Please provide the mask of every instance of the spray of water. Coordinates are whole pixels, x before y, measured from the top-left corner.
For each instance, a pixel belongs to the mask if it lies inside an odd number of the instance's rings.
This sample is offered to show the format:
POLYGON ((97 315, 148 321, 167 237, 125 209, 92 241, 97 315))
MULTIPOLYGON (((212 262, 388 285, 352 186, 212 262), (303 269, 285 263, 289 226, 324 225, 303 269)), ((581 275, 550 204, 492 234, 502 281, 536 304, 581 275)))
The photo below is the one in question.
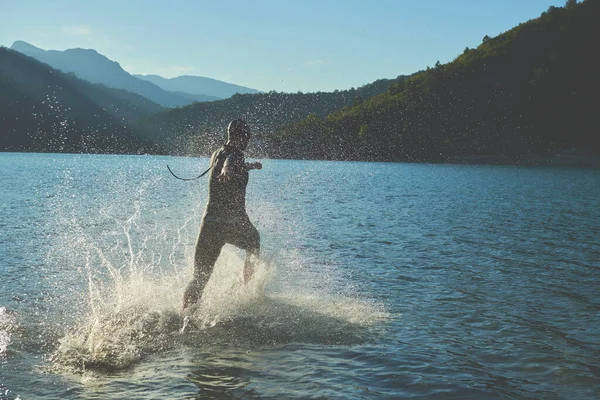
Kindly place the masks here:
MULTIPOLYGON (((144 209, 145 202, 137 201, 128 216, 108 205, 99 212, 99 219, 80 215, 70 219, 68 232, 77 251, 75 256, 68 247, 66 257, 76 257, 79 261, 78 286, 70 289, 83 303, 73 317, 52 356, 52 369, 80 372, 90 369, 117 369, 129 367, 150 355, 156 355, 178 346, 227 347, 237 346, 245 348, 282 345, 293 342, 332 343, 355 343, 366 339, 370 327, 387 317, 381 305, 358 298, 348 291, 341 291, 334 285, 324 286, 326 270, 320 275, 308 267, 298 251, 282 249, 259 262, 252 279, 245 284, 242 275, 243 253, 231 246, 225 246, 199 304, 182 315, 180 311, 184 289, 192 276, 194 240, 198 227, 199 217, 197 211, 178 220, 184 223, 176 228, 156 224, 157 220, 166 220, 144 209)), ((73 306, 66 300, 65 309, 73 306)))
POLYGON ((0 361, 7 356, 9 344, 11 343, 11 338, 10 334, 12 329, 13 323, 10 313, 6 307, 0 307, 0 361))

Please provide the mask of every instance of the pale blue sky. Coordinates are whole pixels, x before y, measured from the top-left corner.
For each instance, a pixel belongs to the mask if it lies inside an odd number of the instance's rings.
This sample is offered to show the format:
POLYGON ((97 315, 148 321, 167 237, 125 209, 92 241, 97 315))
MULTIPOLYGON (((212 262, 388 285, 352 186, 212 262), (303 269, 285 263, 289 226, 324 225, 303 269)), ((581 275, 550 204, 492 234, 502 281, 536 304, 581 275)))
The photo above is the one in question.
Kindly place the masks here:
POLYGON ((340 90, 360 86, 380 78, 392 78, 402 74, 409 74, 441 62, 451 61, 467 47, 477 47, 484 35, 494 36, 530 19, 537 17, 550 6, 564 6, 565 0, 368 0, 357 1, 311 0, 197 1, 169 0, 98 0, 0 0, 0 44, 8 47, 16 40, 24 40, 44 49, 91 48, 118 62, 130 73, 155 74, 170 77, 186 74, 209 77, 266 91, 303 92, 340 90))

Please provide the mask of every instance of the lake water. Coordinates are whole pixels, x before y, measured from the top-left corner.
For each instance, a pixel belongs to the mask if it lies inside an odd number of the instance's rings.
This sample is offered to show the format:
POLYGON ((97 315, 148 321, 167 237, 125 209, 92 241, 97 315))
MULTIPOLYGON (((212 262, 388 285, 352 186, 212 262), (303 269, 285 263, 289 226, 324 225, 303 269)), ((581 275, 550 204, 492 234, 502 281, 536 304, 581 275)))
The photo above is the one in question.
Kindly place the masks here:
POLYGON ((593 399, 600 395, 600 170, 574 168, 357 163, 265 160, 263 171, 252 171, 248 191, 248 213, 262 235, 262 261, 252 282, 242 284, 241 269, 243 254, 233 247, 224 248, 204 298, 191 323, 183 331, 179 312, 183 290, 191 275, 194 243, 206 198, 207 181, 180 182, 167 173, 166 164, 181 176, 195 176, 209 165, 207 159, 163 157, 0 153, 0 399, 121 399, 282 398, 593 399))

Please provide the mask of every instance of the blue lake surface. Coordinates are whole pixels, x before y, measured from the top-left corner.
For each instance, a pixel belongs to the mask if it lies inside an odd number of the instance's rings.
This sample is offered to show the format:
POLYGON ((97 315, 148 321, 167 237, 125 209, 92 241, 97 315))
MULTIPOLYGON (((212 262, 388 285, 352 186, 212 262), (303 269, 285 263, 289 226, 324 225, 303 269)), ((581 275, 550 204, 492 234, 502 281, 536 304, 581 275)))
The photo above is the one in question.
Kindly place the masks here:
POLYGON ((183 290, 191 276, 195 241, 207 194, 206 179, 182 183, 167 173, 166 164, 182 176, 195 176, 209 165, 207 159, 142 156, 76 155, 0 153, 0 399, 114 399, 289 398, 566 399, 596 399, 600 394, 600 169, 263 160, 264 170, 251 172, 247 201, 249 215, 261 233, 262 263, 251 283, 242 284, 243 253, 232 247, 224 248, 200 308, 185 330, 179 312, 183 290))

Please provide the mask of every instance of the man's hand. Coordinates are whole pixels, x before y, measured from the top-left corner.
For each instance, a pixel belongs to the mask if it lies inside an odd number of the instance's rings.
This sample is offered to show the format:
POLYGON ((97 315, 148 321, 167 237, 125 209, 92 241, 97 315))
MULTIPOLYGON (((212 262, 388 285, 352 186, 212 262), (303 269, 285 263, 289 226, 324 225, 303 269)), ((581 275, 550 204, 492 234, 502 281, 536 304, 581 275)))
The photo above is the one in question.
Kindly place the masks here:
POLYGON ((222 182, 228 182, 231 178, 231 173, 230 173, 227 171, 222 171, 216 178, 217 181, 222 182))
POLYGON ((254 162, 256 163, 248 163, 246 164, 246 168, 248 171, 251 170, 255 169, 259 170, 262 169, 262 163, 258 162, 254 162))

